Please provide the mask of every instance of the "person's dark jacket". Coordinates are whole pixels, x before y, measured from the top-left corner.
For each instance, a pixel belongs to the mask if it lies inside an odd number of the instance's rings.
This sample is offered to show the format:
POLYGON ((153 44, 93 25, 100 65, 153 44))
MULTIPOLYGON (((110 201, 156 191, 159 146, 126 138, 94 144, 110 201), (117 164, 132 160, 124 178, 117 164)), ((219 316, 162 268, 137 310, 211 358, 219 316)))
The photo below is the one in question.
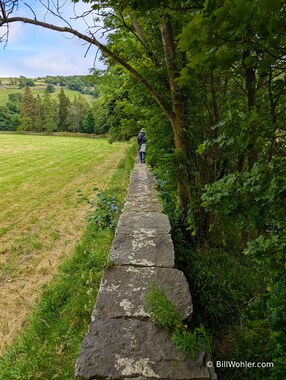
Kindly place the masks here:
POLYGON ((145 144, 147 140, 145 132, 141 131, 141 133, 140 131, 137 137, 138 145, 141 146, 144 142, 145 144))

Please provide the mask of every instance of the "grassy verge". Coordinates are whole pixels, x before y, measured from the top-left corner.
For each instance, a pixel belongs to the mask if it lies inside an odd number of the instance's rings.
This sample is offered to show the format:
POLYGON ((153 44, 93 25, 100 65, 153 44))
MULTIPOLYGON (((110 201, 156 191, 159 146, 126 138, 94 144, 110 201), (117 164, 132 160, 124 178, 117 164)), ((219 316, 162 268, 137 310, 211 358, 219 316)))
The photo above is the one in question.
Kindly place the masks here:
MULTIPOLYGON (((25 329, 15 343, 0 360, 0 378, 7 380, 32 380, 36 379, 49 380, 55 379, 66 380, 73 379, 74 367, 81 342, 89 324, 91 312, 93 307, 101 280, 102 272, 105 267, 109 250, 113 237, 113 232, 109 230, 95 230, 92 225, 88 225, 82 239, 75 249, 72 257, 62 265, 53 282, 44 289, 41 299, 25 329)), ((133 147, 118 167, 109 184, 107 191, 123 201, 129 182, 129 174, 133 165, 135 152, 133 147)))

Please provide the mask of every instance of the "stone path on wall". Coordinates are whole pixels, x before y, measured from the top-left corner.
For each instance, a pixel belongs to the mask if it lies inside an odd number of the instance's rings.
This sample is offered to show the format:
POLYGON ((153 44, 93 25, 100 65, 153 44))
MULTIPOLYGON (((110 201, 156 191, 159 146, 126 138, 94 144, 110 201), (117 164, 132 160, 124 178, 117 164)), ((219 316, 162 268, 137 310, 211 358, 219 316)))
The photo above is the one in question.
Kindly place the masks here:
POLYGON ((168 332, 152 323, 148 314, 145 309, 145 300, 151 283, 155 282, 158 286, 172 302, 176 304, 185 319, 190 318, 192 311, 192 302, 187 282, 183 273, 174 268, 174 249, 170 233, 171 229, 168 217, 162 213, 162 208, 157 199, 158 194, 154 187, 155 179, 146 166, 136 162, 130 181, 129 191, 122 214, 119 220, 115 236, 109 256, 112 264, 104 273, 88 332, 82 343, 80 352, 76 365, 75 374, 76 380, 97 379, 163 379, 192 380, 216 379, 215 374, 206 367, 207 356, 203 351, 194 362, 189 356, 185 357, 179 350, 174 349, 168 332))

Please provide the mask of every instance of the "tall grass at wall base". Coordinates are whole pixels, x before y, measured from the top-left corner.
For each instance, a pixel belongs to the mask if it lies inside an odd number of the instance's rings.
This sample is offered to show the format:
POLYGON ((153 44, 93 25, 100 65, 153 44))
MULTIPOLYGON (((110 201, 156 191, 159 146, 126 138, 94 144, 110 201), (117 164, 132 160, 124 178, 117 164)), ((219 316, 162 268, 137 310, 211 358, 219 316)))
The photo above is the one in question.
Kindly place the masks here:
MULTIPOLYGON (((69 380, 74 379, 74 368, 81 342, 87 330, 100 284, 103 271, 107 263, 107 259, 114 232, 108 229, 98 230, 88 225, 71 258, 63 264, 53 282, 45 287, 40 300, 32 316, 23 328, 23 332, 15 342, 0 359, 0 380, 50 380, 54 379, 69 380)), ((111 180, 107 190, 118 197, 122 203, 127 190, 129 181, 129 173, 133 166, 136 147, 132 146, 127 153, 111 180)))

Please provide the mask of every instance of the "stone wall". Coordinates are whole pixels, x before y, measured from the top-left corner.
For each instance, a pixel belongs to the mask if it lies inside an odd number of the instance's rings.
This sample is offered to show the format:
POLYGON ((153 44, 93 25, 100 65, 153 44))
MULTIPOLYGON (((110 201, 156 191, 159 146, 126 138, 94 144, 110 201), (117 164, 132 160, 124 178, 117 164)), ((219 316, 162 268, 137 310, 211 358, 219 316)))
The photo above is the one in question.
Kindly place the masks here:
POLYGON ((122 214, 119 220, 115 236, 110 253, 111 266, 105 270, 88 332, 82 343, 79 356, 76 365, 75 374, 76 380, 91 379, 197 379, 216 379, 215 374, 206 367, 207 355, 203 352, 193 361, 190 356, 185 357, 181 351, 175 349, 172 343, 168 332, 152 323, 145 309, 145 299, 151 283, 155 282, 164 293, 180 310, 184 318, 190 318, 192 311, 192 302, 187 282, 183 273, 174 268, 174 250, 172 240, 170 235, 171 229, 168 217, 162 213, 161 205, 157 200, 158 194, 154 187, 155 179, 146 166, 136 163, 131 178, 129 191, 122 214))

